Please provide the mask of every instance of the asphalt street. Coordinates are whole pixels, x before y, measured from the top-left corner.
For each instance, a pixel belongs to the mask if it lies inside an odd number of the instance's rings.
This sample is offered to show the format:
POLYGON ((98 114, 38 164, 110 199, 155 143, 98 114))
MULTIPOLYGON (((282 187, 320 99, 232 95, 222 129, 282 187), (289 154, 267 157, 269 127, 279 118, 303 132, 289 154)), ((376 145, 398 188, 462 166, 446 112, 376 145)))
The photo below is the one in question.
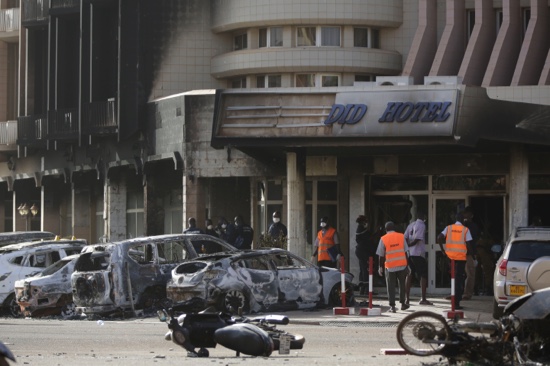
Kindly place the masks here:
MULTIPOLYGON (((396 313, 391 313, 384 293, 374 297, 373 307, 382 310, 379 316, 366 316, 358 315, 361 309, 360 302, 367 299, 359 297, 357 306, 353 307, 354 315, 334 315, 334 309, 325 309, 310 311, 292 311, 281 313, 290 317, 290 324, 278 327, 293 334, 301 334, 307 340, 302 350, 291 350, 289 355, 275 352, 268 357, 237 356, 235 352, 219 345, 210 350, 210 358, 188 358, 184 349, 163 339, 168 327, 151 315, 128 319, 82 320, 62 320, 58 318, 28 319, 0 318, 0 338, 15 354, 17 362, 9 365, 57 366, 62 365, 96 366, 101 365, 143 366, 151 365, 172 366, 185 364, 192 365, 216 365, 255 364, 311 366, 333 365, 358 366, 387 364, 403 366, 426 365, 447 365, 439 356, 419 357, 400 353, 395 333, 399 321, 415 311, 426 310, 441 314, 451 309, 450 302, 441 297, 429 297, 434 306, 418 305, 418 297, 411 298, 411 307, 404 311, 398 309, 396 313)), ((471 300, 463 302, 465 319, 476 321, 491 321, 492 298, 488 296, 476 296, 471 300)))

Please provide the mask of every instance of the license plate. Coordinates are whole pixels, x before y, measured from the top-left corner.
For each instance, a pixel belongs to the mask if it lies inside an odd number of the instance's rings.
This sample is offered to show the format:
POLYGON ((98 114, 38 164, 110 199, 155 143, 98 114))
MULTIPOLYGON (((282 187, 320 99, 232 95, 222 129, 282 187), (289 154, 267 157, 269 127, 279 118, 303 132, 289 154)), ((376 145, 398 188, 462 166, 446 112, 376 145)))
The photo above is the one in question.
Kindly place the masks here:
POLYGON ((526 286, 524 285, 510 285, 509 289, 510 295, 516 296, 520 296, 525 294, 526 292, 526 286))

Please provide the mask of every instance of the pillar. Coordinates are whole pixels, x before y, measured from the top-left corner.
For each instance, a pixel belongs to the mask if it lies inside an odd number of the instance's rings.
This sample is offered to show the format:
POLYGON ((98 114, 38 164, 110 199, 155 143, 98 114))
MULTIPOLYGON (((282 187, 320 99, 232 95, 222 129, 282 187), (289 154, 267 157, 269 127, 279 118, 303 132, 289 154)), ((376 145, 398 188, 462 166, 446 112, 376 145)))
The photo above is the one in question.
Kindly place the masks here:
POLYGON ((528 185, 529 181, 529 170, 527 154, 525 153, 524 146, 520 144, 513 144, 510 149, 510 185, 509 198, 509 232, 519 226, 528 226, 528 195, 529 189, 528 185))
POLYGON ((365 178, 361 175, 350 177, 349 186, 349 213, 350 211, 349 220, 349 253, 345 254, 349 259, 349 271, 355 276, 355 280, 359 278, 359 262, 355 253, 356 242, 355 239, 355 233, 357 226, 356 220, 359 215, 366 215, 365 198, 365 188, 364 184, 365 178))
POLYGON ((118 241, 126 239, 126 227, 127 187, 126 178, 125 174, 118 174, 113 178, 106 179, 106 185, 105 189, 107 193, 106 209, 108 210, 107 219, 108 223, 105 228, 108 228, 108 241, 118 241))
MULTIPOLYGON (((193 175, 184 175, 182 187, 183 201, 182 216, 184 231, 188 226, 187 222, 190 217, 194 217, 196 219, 197 227, 203 228, 206 217, 206 208, 203 185, 208 183, 206 179, 202 179, 198 178, 193 175)), ((228 218, 230 221, 232 218, 228 218)))
POLYGON ((288 241, 288 250, 297 255, 303 258, 309 258, 312 253, 306 253, 307 242, 306 237, 305 210, 305 157, 296 152, 286 152, 287 172, 287 199, 288 241))

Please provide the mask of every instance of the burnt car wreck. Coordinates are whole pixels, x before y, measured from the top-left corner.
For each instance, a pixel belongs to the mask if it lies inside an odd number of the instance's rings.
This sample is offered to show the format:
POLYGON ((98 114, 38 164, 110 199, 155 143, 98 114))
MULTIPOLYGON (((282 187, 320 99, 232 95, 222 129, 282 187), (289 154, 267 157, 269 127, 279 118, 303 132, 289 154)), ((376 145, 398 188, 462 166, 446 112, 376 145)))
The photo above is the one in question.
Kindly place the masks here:
MULTIPOLYGON (((167 285, 167 296, 172 302, 181 304, 196 298, 203 299, 208 306, 215 306, 218 310, 230 312, 240 308, 245 312, 253 312, 302 309, 341 304, 341 275, 339 271, 324 267, 319 267, 283 249, 259 249, 232 253, 222 253, 204 257, 177 266, 172 272, 172 278, 167 285)), ((352 275, 347 272, 346 276, 347 304, 353 304, 352 275)))
POLYGON ((105 315, 116 313, 136 312, 151 308, 157 301, 166 298, 166 284, 171 275, 171 270, 181 263, 198 257, 201 252, 211 253, 223 251, 237 251, 234 247, 219 239, 208 235, 194 234, 173 234, 138 238, 112 243, 90 245, 85 248, 76 263, 71 279, 73 298, 78 313, 105 315))

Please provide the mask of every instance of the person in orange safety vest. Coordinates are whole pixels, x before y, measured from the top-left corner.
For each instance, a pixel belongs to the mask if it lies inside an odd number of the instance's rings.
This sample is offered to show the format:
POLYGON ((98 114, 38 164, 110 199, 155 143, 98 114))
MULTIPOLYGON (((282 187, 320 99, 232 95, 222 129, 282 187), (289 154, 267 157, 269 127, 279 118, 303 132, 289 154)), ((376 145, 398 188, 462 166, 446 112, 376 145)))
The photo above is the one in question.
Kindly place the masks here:
POLYGON ((473 242, 471 234, 468 228, 463 225, 464 217, 463 212, 456 213, 456 223, 449 225, 438 235, 437 241, 441 248, 442 252, 446 254, 449 259, 454 260, 455 268, 455 282, 454 307, 459 310, 463 308, 460 304, 463 295, 466 275, 465 268, 468 253, 472 253, 472 244, 473 242), (445 249, 443 246, 445 243, 445 249))
POLYGON ((410 270, 408 266, 408 246, 404 238, 404 234, 395 231, 395 225, 392 221, 388 221, 385 225, 386 234, 381 237, 376 253, 379 257, 379 272, 380 276, 385 275, 390 311, 396 313, 395 292, 396 283, 399 287, 399 300, 401 304, 401 310, 407 310, 410 306, 406 302, 406 279, 410 270))
POLYGON ((329 218, 325 216, 321 218, 320 224, 321 228, 318 233, 314 245, 315 250, 310 261, 314 263, 316 258, 318 266, 324 266, 332 268, 336 268, 341 255, 339 237, 336 229, 329 225, 329 218))

